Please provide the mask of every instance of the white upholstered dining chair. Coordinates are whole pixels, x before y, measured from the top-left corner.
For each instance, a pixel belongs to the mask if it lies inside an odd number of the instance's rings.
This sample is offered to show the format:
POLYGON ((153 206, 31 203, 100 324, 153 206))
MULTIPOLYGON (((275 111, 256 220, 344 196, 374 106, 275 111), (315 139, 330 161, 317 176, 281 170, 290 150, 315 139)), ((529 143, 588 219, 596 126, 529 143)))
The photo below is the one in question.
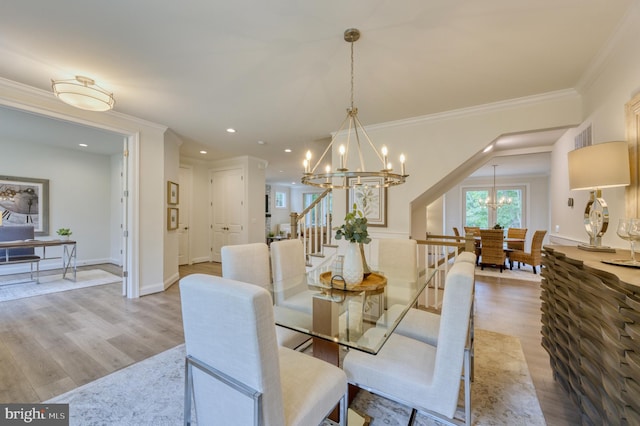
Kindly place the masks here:
POLYGON ((475 265, 467 262, 457 262, 449 271, 445 287, 436 345, 427 343, 413 338, 394 333, 388 339, 377 355, 352 350, 345 357, 343 367, 350 383, 413 408, 412 419, 418 410, 449 423, 459 423, 459 419, 454 419, 462 376, 464 378, 465 392, 465 423, 471 425, 470 374, 470 358, 466 349, 469 336, 470 317, 472 307, 475 265))
POLYGON ((405 305, 406 298, 414 292, 418 277, 417 264, 417 240, 396 238, 378 239, 377 261, 378 269, 387 279, 394 279, 394 287, 386 289, 386 309, 390 309, 396 304, 405 305))
POLYGON ((283 307, 304 312, 311 314, 312 310, 312 301, 311 292, 307 286, 306 267, 304 248, 302 242, 298 239, 290 239, 281 241, 274 242, 270 245, 271 255, 271 262, 273 281, 274 299, 277 306, 283 307))
POLYGON ((337 367, 321 360, 277 345, 271 296, 265 289, 255 285, 204 274, 192 274, 180 280, 180 288, 186 350, 185 405, 185 425, 191 424, 191 401, 195 402, 197 425, 301 425, 319 425, 339 402, 341 426, 346 424, 347 384, 344 372, 337 367))
MULTIPOLYGON (((221 247, 222 277, 257 285, 267 290, 272 293, 269 249, 265 243, 252 243, 221 247)), ((298 332, 276 325, 276 336, 279 345, 294 349, 301 349, 305 347, 305 343, 310 342, 310 336, 303 333, 298 332)), ((296 315, 307 328, 311 328, 312 320, 311 315, 299 312, 295 312, 291 315, 296 315)))

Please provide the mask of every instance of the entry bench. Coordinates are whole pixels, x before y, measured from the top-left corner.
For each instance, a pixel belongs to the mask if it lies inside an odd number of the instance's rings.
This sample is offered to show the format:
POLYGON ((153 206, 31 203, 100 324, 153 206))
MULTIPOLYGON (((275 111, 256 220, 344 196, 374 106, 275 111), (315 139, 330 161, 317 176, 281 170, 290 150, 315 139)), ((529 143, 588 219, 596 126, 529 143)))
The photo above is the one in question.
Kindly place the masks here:
MULTIPOLYGON (((34 247, 21 247, 19 248, 0 248, 0 266, 21 263, 30 263, 31 269, 31 279, 33 281, 34 263, 36 267, 36 282, 39 282, 39 268, 40 256, 35 255, 35 251, 34 247)), ((0 226, 0 246, 4 243, 24 241, 34 239, 34 226, 0 226)))

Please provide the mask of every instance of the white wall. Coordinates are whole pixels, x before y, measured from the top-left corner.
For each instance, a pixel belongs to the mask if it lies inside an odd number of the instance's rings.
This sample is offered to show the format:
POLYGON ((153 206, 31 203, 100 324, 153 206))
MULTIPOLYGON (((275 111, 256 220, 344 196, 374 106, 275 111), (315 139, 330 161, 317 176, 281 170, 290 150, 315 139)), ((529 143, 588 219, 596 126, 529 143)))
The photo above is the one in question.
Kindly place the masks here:
MULTIPOLYGON (((625 105, 636 94, 640 91, 640 57, 638 53, 637 42, 640 38, 640 3, 635 3, 632 7, 625 23, 604 52, 603 62, 584 77, 580 91, 583 96, 583 106, 586 117, 580 127, 567 133, 556 144, 552 153, 552 165, 550 181, 551 195, 551 219, 552 237, 556 237, 560 241, 570 241, 589 242, 583 224, 584 208, 589 195, 587 191, 569 191, 568 181, 567 153, 574 148, 574 136, 590 124, 592 125, 593 143, 618 140, 626 140, 625 105), (569 208, 566 202, 569 197, 574 197, 574 208, 569 208), (560 231, 555 232, 556 225, 560 231)), ((619 219, 625 215, 624 188, 603 189, 602 194, 608 205, 610 217, 610 227, 602 239, 603 245, 628 249, 628 244, 615 235, 615 227, 619 219)))

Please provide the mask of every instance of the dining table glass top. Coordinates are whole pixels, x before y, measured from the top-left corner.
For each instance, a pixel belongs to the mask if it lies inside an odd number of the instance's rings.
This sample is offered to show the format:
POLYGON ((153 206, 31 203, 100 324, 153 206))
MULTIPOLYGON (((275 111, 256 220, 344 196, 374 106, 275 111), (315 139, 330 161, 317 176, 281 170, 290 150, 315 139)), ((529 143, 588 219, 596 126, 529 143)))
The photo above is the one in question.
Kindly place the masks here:
POLYGON ((415 304, 419 296, 435 273, 433 268, 419 275, 417 281, 408 281, 385 275, 383 271, 377 271, 354 290, 344 290, 344 282, 336 278, 332 271, 333 261, 326 261, 323 265, 305 274, 274 283, 274 314, 276 324, 297 331, 344 346, 374 354, 378 352, 410 308, 415 304))

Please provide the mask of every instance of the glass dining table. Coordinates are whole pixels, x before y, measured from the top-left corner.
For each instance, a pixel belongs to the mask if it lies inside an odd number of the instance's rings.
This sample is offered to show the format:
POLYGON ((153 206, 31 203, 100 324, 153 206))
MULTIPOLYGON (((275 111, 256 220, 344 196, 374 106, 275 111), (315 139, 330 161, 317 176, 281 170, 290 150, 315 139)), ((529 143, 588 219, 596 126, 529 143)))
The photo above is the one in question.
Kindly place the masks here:
POLYGON ((384 271, 375 272, 360 285, 352 290, 345 290, 345 284, 333 272, 333 262, 328 260, 312 271, 300 276, 274 283, 274 314, 276 324, 306 334, 313 337, 313 351, 315 356, 338 365, 338 347, 342 346, 373 354, 377 354, 408 310, 412 307, 435 273, 434 269, 420 275, 417 281, 412 282, 384 275, 384 271))

